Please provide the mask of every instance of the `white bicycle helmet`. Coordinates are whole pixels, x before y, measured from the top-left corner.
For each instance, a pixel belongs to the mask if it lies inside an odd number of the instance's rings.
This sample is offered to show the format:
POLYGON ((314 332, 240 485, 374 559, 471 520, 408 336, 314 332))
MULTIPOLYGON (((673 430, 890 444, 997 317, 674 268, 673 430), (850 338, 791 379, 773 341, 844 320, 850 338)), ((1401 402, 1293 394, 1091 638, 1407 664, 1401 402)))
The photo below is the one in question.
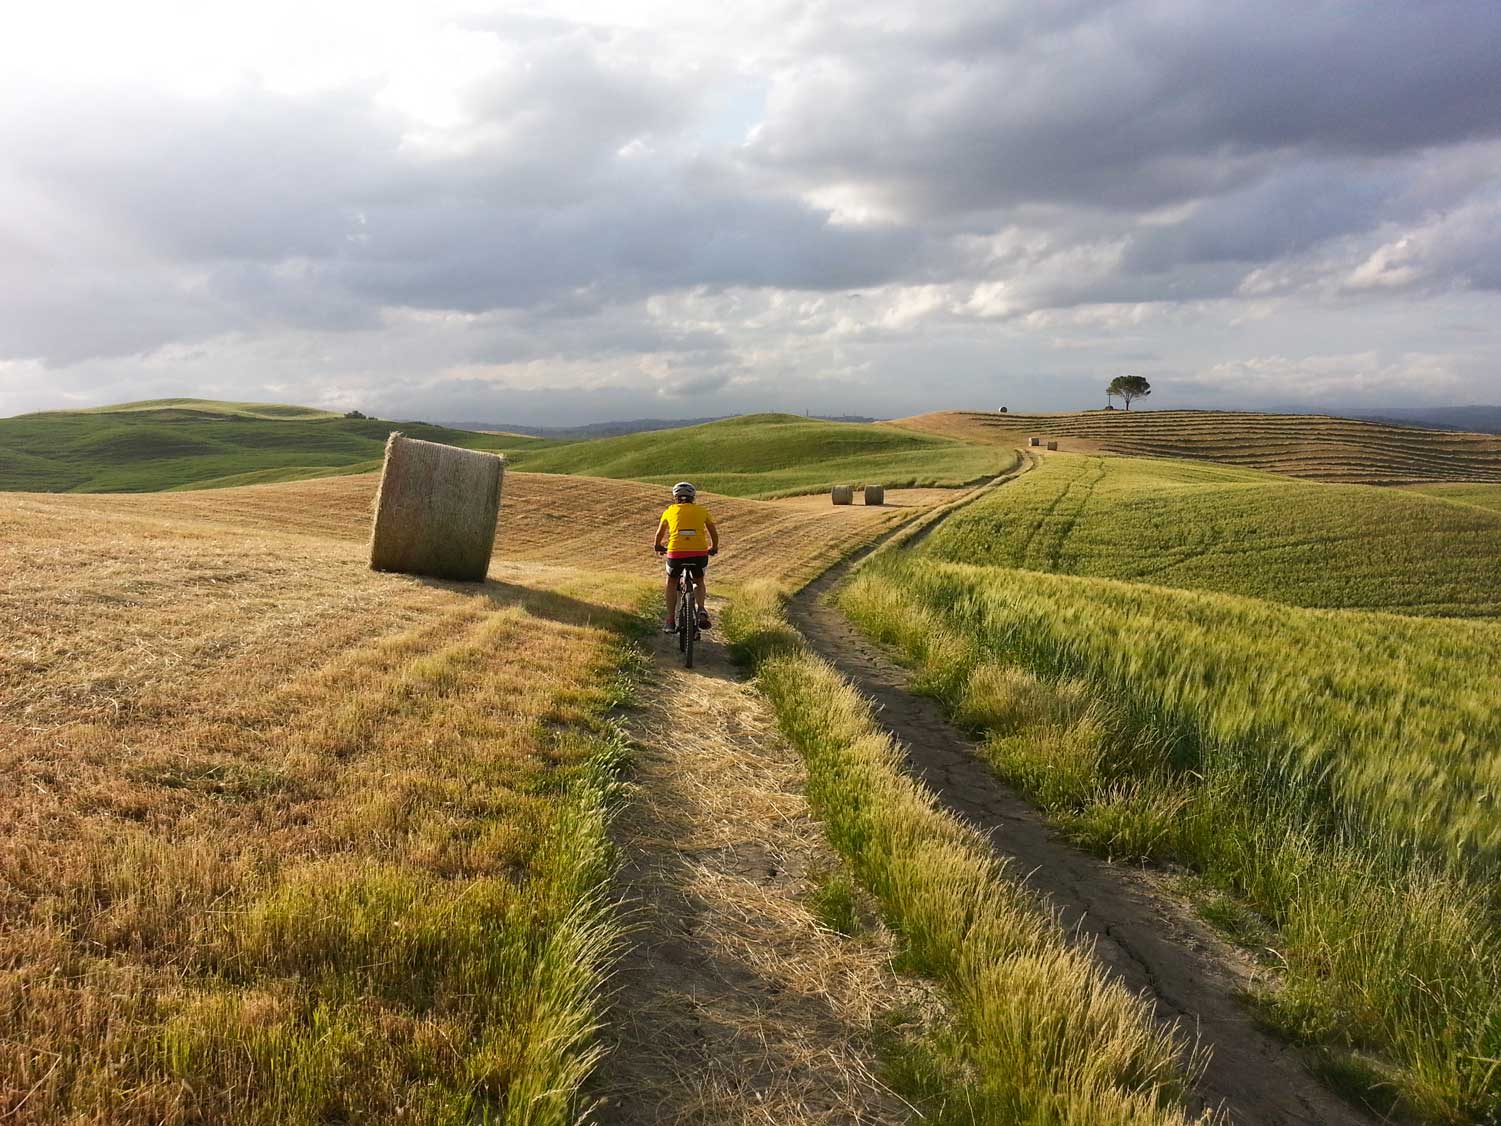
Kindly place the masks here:
POLYGON ((690 503, 696 499, 696 487, 691 483, 684 480, 674 485, 672 489, 672 494, 675 500, 690 503))

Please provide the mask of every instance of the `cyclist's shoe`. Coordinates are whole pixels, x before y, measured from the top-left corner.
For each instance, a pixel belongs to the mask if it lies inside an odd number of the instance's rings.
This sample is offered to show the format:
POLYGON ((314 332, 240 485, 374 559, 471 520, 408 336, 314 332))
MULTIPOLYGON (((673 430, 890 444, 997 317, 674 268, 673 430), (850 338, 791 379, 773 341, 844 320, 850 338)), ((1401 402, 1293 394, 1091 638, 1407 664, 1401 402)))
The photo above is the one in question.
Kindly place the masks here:
POLYGON ((665 620, 663 627, 663 632, 668 633, 673 633, 677 632, 677 626, 675 620, 671 618, 665 620))
POLYGON ((697 617, 697 625, 699 629, 706 630, 711 628, 711 621, 707 610, 699 610, 697 617))

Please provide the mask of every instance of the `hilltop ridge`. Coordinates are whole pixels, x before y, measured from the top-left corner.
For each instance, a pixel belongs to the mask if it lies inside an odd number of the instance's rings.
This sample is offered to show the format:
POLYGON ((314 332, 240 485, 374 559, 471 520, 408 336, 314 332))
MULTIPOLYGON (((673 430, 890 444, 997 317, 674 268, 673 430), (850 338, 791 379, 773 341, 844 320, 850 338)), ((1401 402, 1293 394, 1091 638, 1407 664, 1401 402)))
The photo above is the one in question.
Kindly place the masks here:
POLYGON ((1033 414, 974 412, 936 412, 894 421, 888 425, 901 429, 1007 445, 1022 444, 1032 435, 1060 441, 1064 449, 1076 452, 1105 452, 1139 457, 1192 459, 1341 483, 1387 485, 1457 482, 1501 482, 1501 436, 1430 429, 1333 416, 1197 410, 1099 411, 1033 414))

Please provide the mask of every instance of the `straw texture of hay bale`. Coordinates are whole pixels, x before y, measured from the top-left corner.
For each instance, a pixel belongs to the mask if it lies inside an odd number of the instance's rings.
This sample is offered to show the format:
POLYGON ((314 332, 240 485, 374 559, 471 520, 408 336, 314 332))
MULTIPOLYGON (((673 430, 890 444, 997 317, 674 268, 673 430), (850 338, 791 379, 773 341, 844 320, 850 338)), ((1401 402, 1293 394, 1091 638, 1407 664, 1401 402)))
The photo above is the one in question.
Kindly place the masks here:
POLYGON ((1040 437, 1034 437, 1036 436, 1030 438, 1029 444, 1033 447, 1040 446, 1042 441, 1040 437))
POLYGON ((833 487, 831 492, 832 502, 835 505, 849 505, 853 503, 853 495, 854 491, 852 486, 843 485, 833 487))
POLYGON ((864 503, 869 506, 874 505, 884 505, 884 487, 880 486, 872 486, 866 485, 863 491, 864 497, 864 503))
POLYGON ((402 572, 460 581, 484 581, 493 549, 503 482, 504 460, 496 455, 413 439, 392 432, 387 444, 383 472, 376 500, 370 547, 370 565, 373 570, 402 572))
POLYGON ((1047 450, 1054 451, 1058 450, 1058 441, 1049 441, 1047 444, 1047 450))

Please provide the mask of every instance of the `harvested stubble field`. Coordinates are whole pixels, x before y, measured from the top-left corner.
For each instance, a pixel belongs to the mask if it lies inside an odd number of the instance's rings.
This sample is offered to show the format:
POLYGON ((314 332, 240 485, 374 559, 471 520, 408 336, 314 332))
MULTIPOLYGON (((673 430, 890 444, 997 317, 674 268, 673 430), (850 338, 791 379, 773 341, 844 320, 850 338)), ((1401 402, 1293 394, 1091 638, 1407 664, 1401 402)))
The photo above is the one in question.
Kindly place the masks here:
MULTIPOLYGON (((600 897, 609 866, 605 814, 620 742, 605 713, 618 696, 641 591, 656 587, 648 541, 662 500, 658 490, 633 484, 518 474, 509 481, 498 561, 483 588, 371 573, 363 564, 373 475, 213 492, 114 496, 0 495, 0 537, 8 546, 0 668, 0 921, 7 952, 0 978, 0 1106, 14 1122, 328 1121, 332 1118, 565 1122, 578 1081, 591 1064, 604 950, 617 924, 600 897)), ((799 533, 818 517, 787 507, 710 498, 734 532, 727 573, 815 571, 841 545, 799 533)), ((876 520, 848 524, 848 543, 872 534, 876 520)))
POLYGON ((939 412, 896 421, 893 427, 954 438, 1013 446, 1023 444, 1031 434, 1061 440, 1064 451, 1085 452, 1101 451, 1131 456, 1200 460, 1324 481, 1379 485, 1449 482, 1501 482, 1501 436, 1426 429, 1318 415, 1285 415, 1212 411, 1120 410, 1035 415, 970 412, 939 412))
POLYGON ((91 501, 3 497, 0 530, 8 546, 1 687, 0 908, 7 956, 0 974, 0 1103, 13 1122, 317 1121, 371 1119, 559 1121, 591 1056, 601 958, 616 925, 598 898, 606 868, 605 803, 618 742, 603 716, 614 696, 632 587, 593 579, 582 599, 567 591, 572 574, 515 569, 480 590, 369 573, 349 543, 267 529, 242 530, 91 501))
POLYGON ((1147 582, 1155 585, 1243 594, 1308 607, 1377 610, 1429 616, 1501 617, 1501 513, 1446 503, 1410 491, 1306 482, 1277 475, 1188 462, 1061 454, 1048 456, 1040 467, 948 520, 931 541, 929 552, 948 561, 1147 582))

